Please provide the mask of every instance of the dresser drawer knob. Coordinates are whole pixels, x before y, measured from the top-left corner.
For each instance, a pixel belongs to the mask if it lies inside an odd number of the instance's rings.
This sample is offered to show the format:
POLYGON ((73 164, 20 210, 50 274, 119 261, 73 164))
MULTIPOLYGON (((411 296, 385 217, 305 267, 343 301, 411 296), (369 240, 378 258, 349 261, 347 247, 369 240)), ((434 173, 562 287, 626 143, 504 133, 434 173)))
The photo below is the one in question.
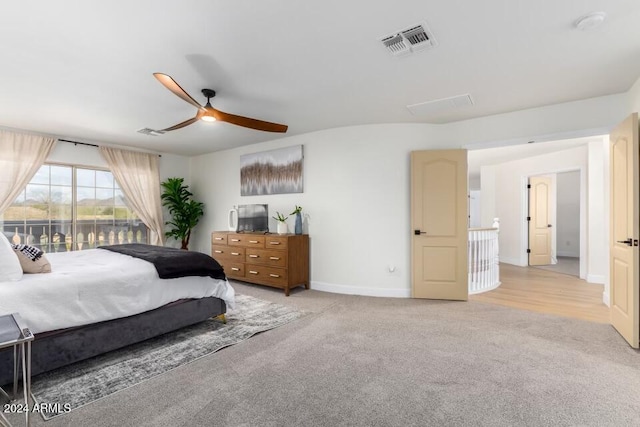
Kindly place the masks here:
POLYGON ((219 254, 224 252, 220 250, 215 250, 214 253, 219 253, 219 254))
POLYGON ((238 252, 233 252, 230 254, 236 256, 240 255, 238 252))
POLYGON ((270 257, 270 260, 280 260, 280 258, 278 257, 272 257, 274 256, 270 257))
POLYGON ((269 244, 274 245, 278 245, 282 244, 280 242, 272 241, 270 242, 269 243, 269 244))
POLYGON ((232 242, 240 242, 240 239, 231 239, 232 242))
POLYGON ((240 269, 236 267, 232 267, 231 270, 234 271, 240 271, 240 269))
POLYGON ((270 277, 279 278, 280 276, 281 275, 275 274, 270 274, 270 277))
POLYGON ((256 274, 260 274, 256 271, 249 270, 249 273, 251 274, 258 275, 256 274))
POLYGON ((248 256, 251 258, 259 258, 259 255, 255 255, 251 254, 248 256))
POLYGON ((221 237, 215 237, 214 240, 223 240, 223 238, 221 237))
POLYGON ((249 243, 256 244, 260 242, 256 240, 250 240, 249 243))

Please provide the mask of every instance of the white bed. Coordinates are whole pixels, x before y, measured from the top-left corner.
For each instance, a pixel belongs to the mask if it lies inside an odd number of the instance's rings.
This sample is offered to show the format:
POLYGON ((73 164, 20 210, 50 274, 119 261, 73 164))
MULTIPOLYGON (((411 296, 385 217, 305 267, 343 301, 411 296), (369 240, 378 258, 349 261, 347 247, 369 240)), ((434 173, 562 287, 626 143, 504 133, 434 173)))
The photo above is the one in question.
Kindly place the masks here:
POLYGON ((33 333, 37 333, 85 325, 142 313, 181 299, 192 298, 216 297, 224 300, 229 308, 234 308, 234 291, 227 281, 205 277, 185 277, 177 279, 160 279, 153 264, 130 256, 100 249, 46 254, 53 272, 45 274, 25 274, 21 280, 12 282, 0 282, 0 314, 19 312, 33 333))

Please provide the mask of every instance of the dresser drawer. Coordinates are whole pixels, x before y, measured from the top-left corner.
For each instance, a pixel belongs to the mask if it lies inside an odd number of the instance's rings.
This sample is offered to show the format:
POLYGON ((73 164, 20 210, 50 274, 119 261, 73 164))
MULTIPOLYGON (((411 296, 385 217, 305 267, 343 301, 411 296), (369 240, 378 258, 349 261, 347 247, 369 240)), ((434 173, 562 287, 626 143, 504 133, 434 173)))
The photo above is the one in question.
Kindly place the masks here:
POLYGON ((291 288, 301 286, 309 289, 309 236, 289 234, 284 235, 255 233, 247 233, 222 230, 212 232, 211 239, 211 255, 219 262, 228 278, 251 283, 284 289, 285 296, 289 296, 291 288))
POLYGON ((287 286, 287 270, 283 269, 270 267, 262 265, 250 264, 245 264, 245 277, 249 280, 257 280, 278 285, 287 286))
POLYGON ((245 278, 245 268, 244 264, 240 263, 236 263, 231 261, 223 261, 221 264, 227 277, 232 278, 245 278))
POLYGON ((213 231, 211 238, 211 243, 214 244, 219 244, 226 245, 227 243, 227 239, 228 233, 214 232, 213 231))
POLYGON ((245 247, 235 247, 220 245, 212 245, 212 257, 217 260, 224 259, 233 260, 237 260, 237 262, 244 262, 245 256, 245 247))
POLYGON ((246 250, 246 262, 254 264, 262 264, 271 266, 276 267, 287 268, 287 253, 279 250, 278 250, 248 248, 246 250))
POLYGON ((264 248, 265 244, 265 235, 239 234, 229 234, 227 244, 231 246, 252 247, 264 248))
POLYGON ((287 249, 288 237, 282 236, 271 235, 269 236, 265 236, 265 248, 270 249, 278 249, 283 250, 287 249))

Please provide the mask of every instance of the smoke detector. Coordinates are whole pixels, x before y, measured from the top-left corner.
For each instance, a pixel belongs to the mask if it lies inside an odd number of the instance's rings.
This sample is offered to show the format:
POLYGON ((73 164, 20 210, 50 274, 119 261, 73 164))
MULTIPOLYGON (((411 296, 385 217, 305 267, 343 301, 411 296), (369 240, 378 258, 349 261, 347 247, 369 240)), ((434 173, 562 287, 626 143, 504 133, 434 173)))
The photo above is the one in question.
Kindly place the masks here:
POLYGON ((419 24, 409 28, 395 32, 380 39, 386 49, 395 56, 401 56, 427 49, 434 47, 436 44, 435 40, 432 34, 424 24, 419 24))
POLYGON ((592 30, 598 27, 605 21, 606 17, 606 13, 602 12, 594 12, 581 17, 574 22, 574 26, 578 29, 583 31, 587 31, 592 30))

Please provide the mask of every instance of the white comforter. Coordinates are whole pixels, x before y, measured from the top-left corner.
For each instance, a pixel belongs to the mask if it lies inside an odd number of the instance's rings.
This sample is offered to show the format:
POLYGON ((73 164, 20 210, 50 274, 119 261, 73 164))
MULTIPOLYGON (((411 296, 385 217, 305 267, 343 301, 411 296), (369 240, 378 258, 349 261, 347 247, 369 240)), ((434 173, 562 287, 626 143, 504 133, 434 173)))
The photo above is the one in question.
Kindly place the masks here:
POLYGON ((20 282, 0 282, 0 315, 16 312, 20 314, 33 333, 37 333, 88 324, 138 314, 184 298, 199 298, 212 296, 224 299, 230 309, 234 307, 234 291, 227 281, 204 277, 187 277, 176 279, 160 279, 153 264, 130 256, 100 249, 46 254, 53 271, 47 274, 25 274, 20 282))

